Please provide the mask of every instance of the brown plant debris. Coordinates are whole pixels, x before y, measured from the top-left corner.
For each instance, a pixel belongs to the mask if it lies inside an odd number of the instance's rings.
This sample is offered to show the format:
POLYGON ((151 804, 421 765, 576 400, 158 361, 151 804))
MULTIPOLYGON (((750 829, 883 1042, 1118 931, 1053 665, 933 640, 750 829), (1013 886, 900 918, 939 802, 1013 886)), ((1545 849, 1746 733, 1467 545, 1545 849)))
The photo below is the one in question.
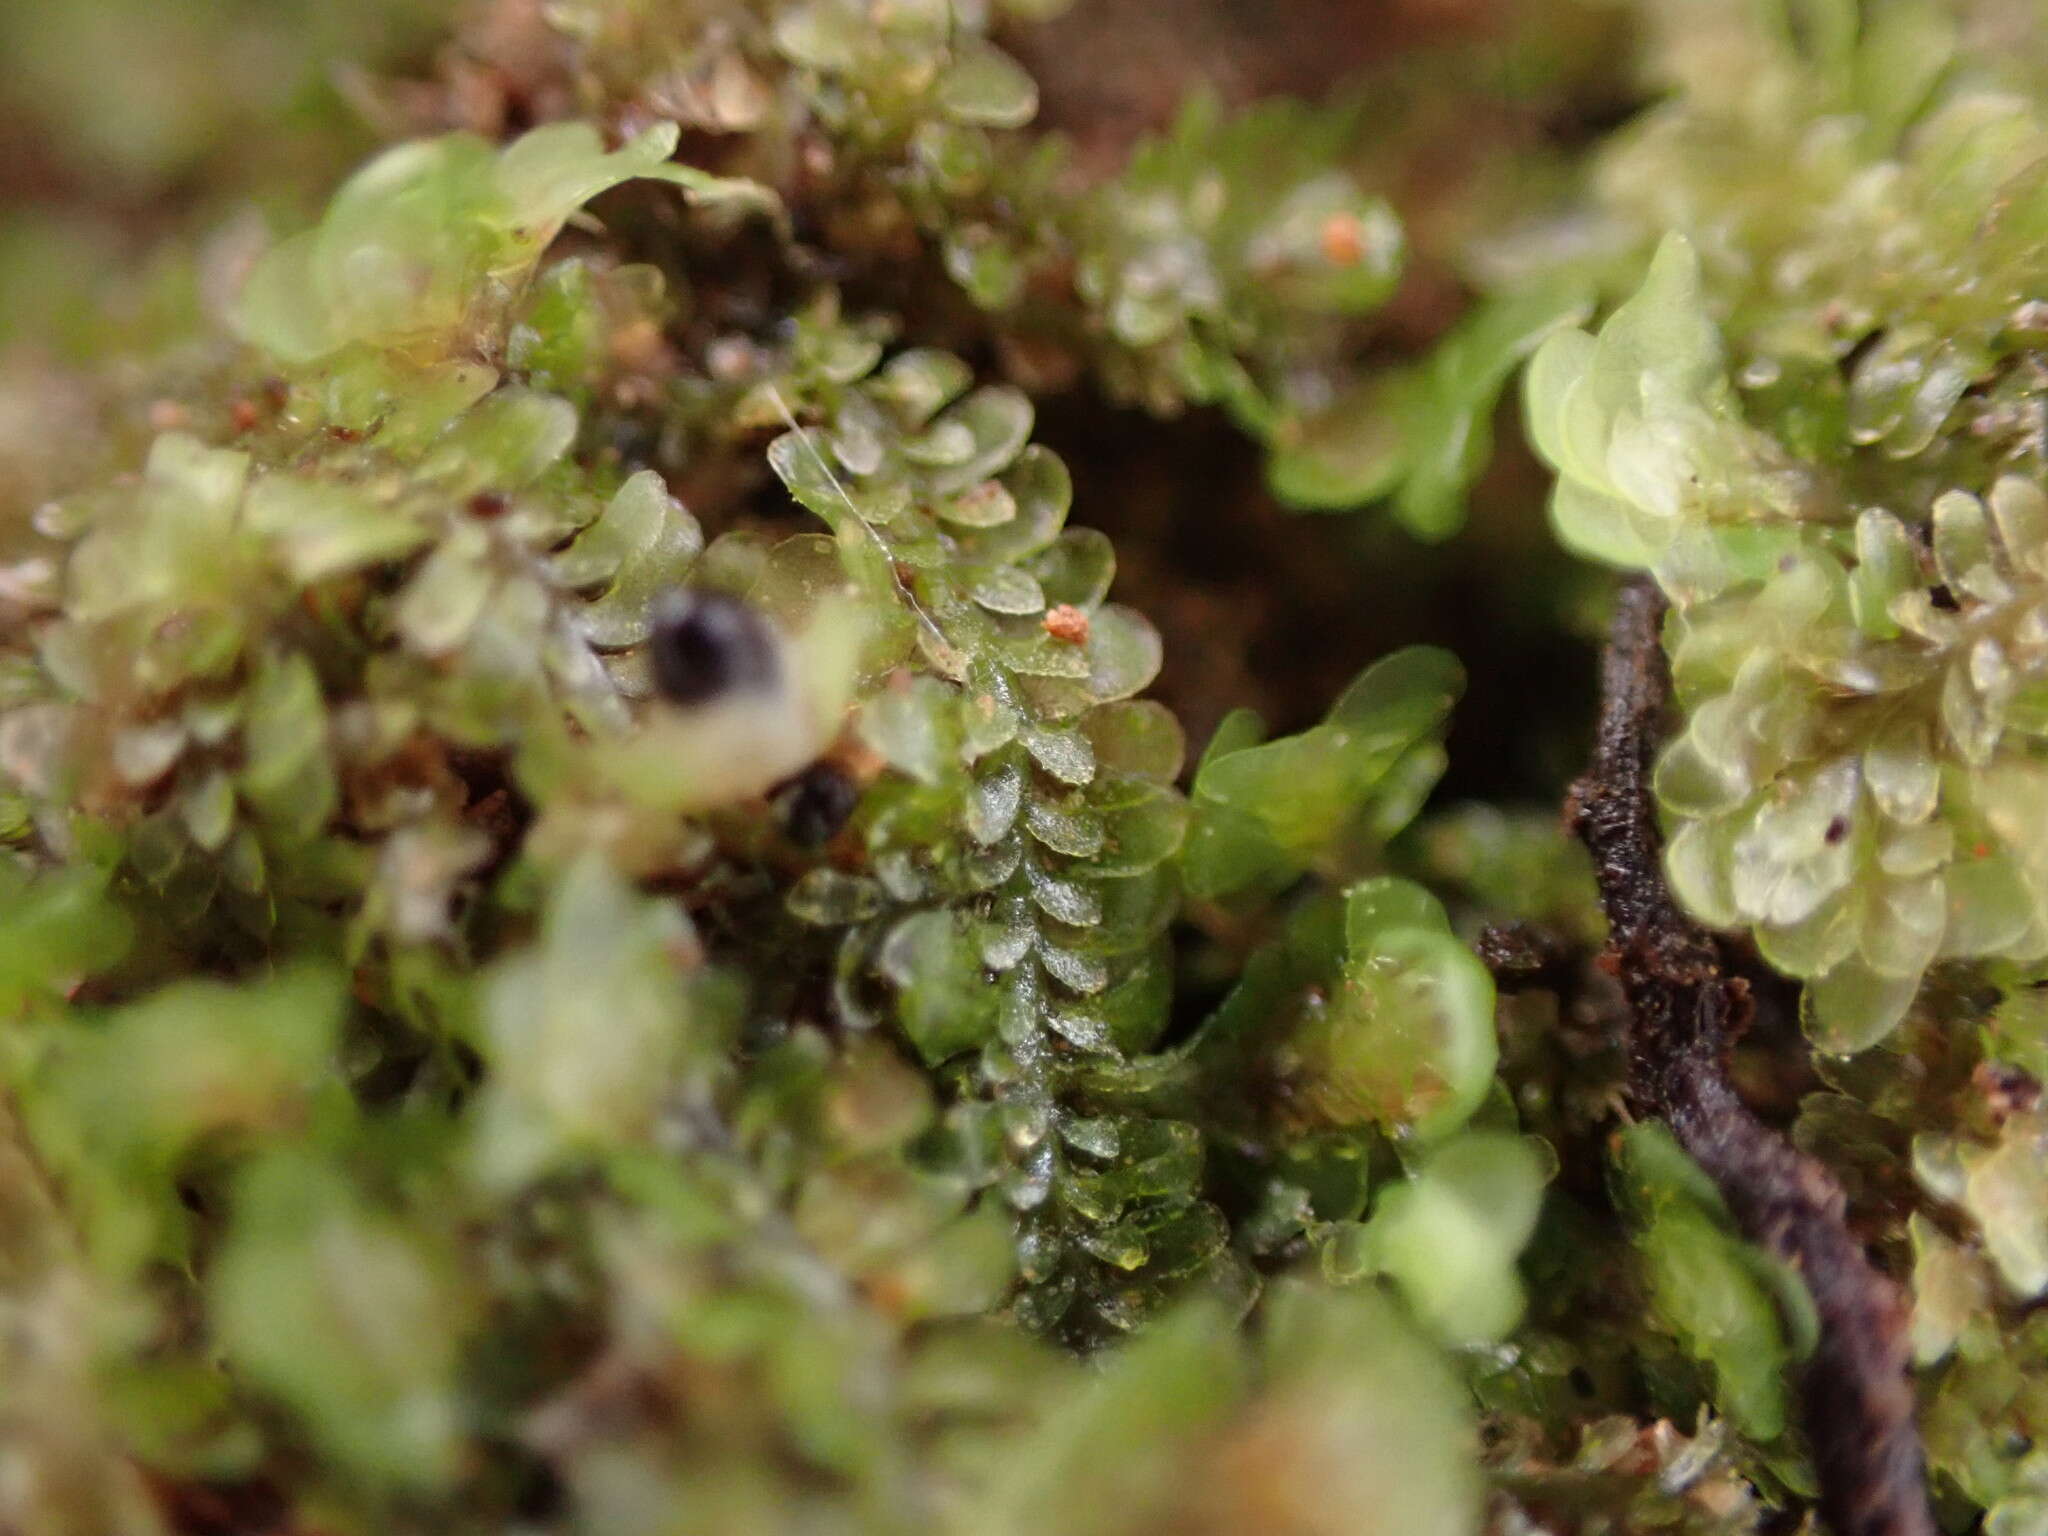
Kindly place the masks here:
POLYGON ((1810 1290, 1820 1319, 1820 1340, 1801 1382, 1804 1425, 1821 1485, 1820 1511, 1837 1536, 1934 1536, 1908 1370, 1907 1307, 1897 1285, 1876 1270, 1845 1225, 1845 1196, 1832 1174, 1763 1125, 1731 1088, 1726 1069, 1727 1050, 1746 1019, 1748 987, 1731 973, 1718 942, 1676 906, 1662 875, 1662 843, 1651 790, 1651 770, 1672 687, 1660 635, 1665 602, 1653 584, 1639 579, 1622 588, 1602 667, 1602 696, 1594 760, 1568 796, 1567 819, 1593 856, 1610 932, 1610 951, 1630 1005, 1630 1091, 1641 1107, 1660 1116, 1721 1191, 1744 1234, 1796 1269, 1810 1290))

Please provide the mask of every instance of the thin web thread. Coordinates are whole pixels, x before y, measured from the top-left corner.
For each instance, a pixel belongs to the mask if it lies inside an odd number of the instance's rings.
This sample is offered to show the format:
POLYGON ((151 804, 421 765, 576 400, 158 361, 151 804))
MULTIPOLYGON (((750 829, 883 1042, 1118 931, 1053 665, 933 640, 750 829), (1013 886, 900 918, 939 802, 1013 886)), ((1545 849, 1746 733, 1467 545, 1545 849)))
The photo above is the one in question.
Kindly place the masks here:
POLYGON ((861 512, 806 428, 801 425, 776 384, 770 383, 768 393, 786 425, 801 443, 854 520, 882 553, 888 565, 893 585, 924 631, 933 650, 935 659, 957 657, 957 650, 947 640, 936 622, 922 606, 897 569, 886 542, 861 512))

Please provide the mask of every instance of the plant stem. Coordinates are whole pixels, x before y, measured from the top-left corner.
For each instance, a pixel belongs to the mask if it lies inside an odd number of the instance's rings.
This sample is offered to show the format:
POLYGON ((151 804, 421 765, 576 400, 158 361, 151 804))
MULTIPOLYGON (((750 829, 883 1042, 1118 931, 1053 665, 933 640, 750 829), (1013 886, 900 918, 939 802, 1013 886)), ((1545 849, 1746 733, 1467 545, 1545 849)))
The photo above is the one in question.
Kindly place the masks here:
POLYGON ((1666 884, 1650 773, 1672 689, 1660 635, 1665 602, 1652 582, 1638 577, 1621 591, 1603 663, 1601 709, 1592 764, 1568 796, 1567 820, 1592 854, 1610 930, 1609 951, 1630 1005, 1630 1092, 1643 1108, 1664 1118, 1683 1147, 1718 1185, 1743 1233, 1795 1269, 1812 1293, 1821 1324, 1819 1343, 1802 1376, 1803 1422, 1820 1482, 1820 1511, 1837 1536, 1933 1536, 1908 1366, 1907 1307, 1897 1285, 1875 1269, 1845 1224, 1845 1196, 1830 1172, 1759 1122, 1727 1081, 1724 1057, 1749 1015, 1748 983, 1732 975, 1716 939, 1679 909, 1666 884))

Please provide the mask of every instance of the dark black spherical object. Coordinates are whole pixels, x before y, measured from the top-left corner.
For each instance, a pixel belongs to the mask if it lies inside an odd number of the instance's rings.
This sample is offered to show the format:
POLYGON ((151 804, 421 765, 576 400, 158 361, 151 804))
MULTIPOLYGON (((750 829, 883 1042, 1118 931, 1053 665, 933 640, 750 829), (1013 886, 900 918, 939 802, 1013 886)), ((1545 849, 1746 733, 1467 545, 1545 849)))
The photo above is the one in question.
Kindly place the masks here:
POLYGON ((843 828, 860 799, 860 787, 842 767, 822 759, 778 787, 772 797, 791 841, 813 847, 828 841, 843 828))
POLYGON ((738 692, 766 692, 781 686, 782 670, 777 637, 768 620, 754 606, 730 594, 707 590, 680 589, 663 594, 653 605, 649 653, 653 683, 668 700, 681 705, 701 705, 738 692))

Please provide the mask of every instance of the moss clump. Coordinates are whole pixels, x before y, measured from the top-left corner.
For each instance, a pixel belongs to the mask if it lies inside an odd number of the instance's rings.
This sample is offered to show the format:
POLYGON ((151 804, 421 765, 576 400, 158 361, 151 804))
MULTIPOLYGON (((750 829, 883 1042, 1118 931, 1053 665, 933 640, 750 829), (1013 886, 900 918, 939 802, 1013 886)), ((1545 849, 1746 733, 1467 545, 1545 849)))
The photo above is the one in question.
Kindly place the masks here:
MULTIPOLYGON (((50 293, 40 337, 0 366, 0 1527, 27 1533, 672 1531, 1759 1532, 1811 1527, 1821 1507, 1806 1370, 1830 1347, 1804 1278, 1743 1237, 1743 1206, 1627 1105, 1630 1027, 1585 861, 1558 826, 1559 772, 1518 745, 1583 733, 1572 684, 1515 695, 1524 636, 1581 660, 1602 600, 1534 562, 1537 536, 1662 586, 1678 710, 1656 776, 1672 837, 1662 881, 1707 926, 1754 1018, 1727 1066, 1740 1093, 1844 1186, 1851 1229, 1911 1291, 1921 1432, 1944 1529, 2039 1525, 2043 1132, 2048 506, 2040 460, 2039 72, 1995 43, 2012 18, 1997 0, 1628 5, 1610 25, 1502 3, 1304 101, 1175 79, 1172 112, 1110 147, 1022 61, 1120 31, 1111 6, 569 0, 466 12, 425 77, 363 45, 351 93, 394 137, 312 210, 305 167, 354 157, 353 131, 309 109, 287 152, 237 154, 231 127, 275 98, 233 91, 128 191, 63 194, 0 234, 0 306, 50 293), (133 326, 53 288, 50 233, 142 201, 165 223, 133 326), (1388 515, 1280 522, 1267 502, 1388 515), (1520 375, 1527 442, 1496 408, 1520 375)), ((35 29, 38 79, 99 55, 92 7, 35 29)), ((81 130, 49 104, 20 111, 54 141, 81 130)))
POLYGON ((1691 99, 1663 110, 1605 168, 1619 202, 1653 199, 1656 219, 1675 226, 1638 292, 1594 339, 1573 330, 1549 341, 1530 371, 1532 430, 1562 474, 1552 508, 1562 536, 1593 556, 1652 569, 1680 604, 1669 639, 1689 722, 1660 769, 1660 793, 1681 820, 1670 869, 1684 900, 1714 925, 1750 924, 1775 967, 1806 979, 1814 1026, 1832 1050, 1868 1045, 1896 1023, 1937 958, 2037 960, 2048 948, 2048 898, 2033 833, 2044 795, 2035 704, 2044 657, 2029 616, 2041 600, 2039 445, 2019 423, 2035 354, 2025 315, 2033 152, 2043 141, 2031 106, 1962 72, 1942 83, 1952 31, 1940 11, 1901 5, 1843 39, 1837 70, 1799 71, 1795 55, 1755 43, 1773 93, 1809 93, 1815 118, 1791 130, 1747 100, 1691 99), (1802 188, 1730 187, 1725 166, 1790 156, 1802 188), (1802 209, 1799 221, 1762 228, 1778 201, 1802 209), (1884 253, 1849 271, 1847 251, 1884 253))

